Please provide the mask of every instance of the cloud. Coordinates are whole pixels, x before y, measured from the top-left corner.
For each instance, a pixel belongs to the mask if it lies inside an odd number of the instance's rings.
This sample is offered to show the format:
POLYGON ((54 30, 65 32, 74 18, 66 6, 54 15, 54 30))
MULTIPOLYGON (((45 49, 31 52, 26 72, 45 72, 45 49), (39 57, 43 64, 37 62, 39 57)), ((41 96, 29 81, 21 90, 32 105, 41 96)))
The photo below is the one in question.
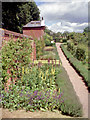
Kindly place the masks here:
POLYGON ((35 2, 74 2, 72 1, 77 2, 89 2, 89 0, 35 0, 35 2))
POLYGON ((44 19, 46 24, 50 28, 54 30, 54 26, 55 27, 55 31, 58 31, 60 26, 60 28, 62 32, 67 30, 72 32, 73 30, 82 32, 83 31, 83 27, 88 23, 88 1, 90 0, 37 0, 39 1, 35 0, 38 2, 39 2, 43 3, 38 5, 40 12, 41 17, 43 16, 44 19), (63 25, 64 26, 60 25, 63 21, 63 25))
POLYGON ((88 26, 88 23, 81 23, 83 24, 77 23, 73 23, 62 21, 63 22, 59 22, 55 24, 50 25, 52 26, 47 26, 48 28, 54 32, 62 32, 63 33, 65 31, 74 32, 72 31, 77 32, 83 32, 83 29, 88 26))
POLYGON ((41 16, 43 16, 47 23, 50 23, 48 24, 55 22, 53 23, 58 22, 61 20, 64 20, 72 22, 81 22, 79 23, 87 22, 88 20, 88 3, 86 2, 57 2, 59 3, 55 2, 57 3, 46 3, 42 4, 39 6, 38 6, 40 10, 41 16))

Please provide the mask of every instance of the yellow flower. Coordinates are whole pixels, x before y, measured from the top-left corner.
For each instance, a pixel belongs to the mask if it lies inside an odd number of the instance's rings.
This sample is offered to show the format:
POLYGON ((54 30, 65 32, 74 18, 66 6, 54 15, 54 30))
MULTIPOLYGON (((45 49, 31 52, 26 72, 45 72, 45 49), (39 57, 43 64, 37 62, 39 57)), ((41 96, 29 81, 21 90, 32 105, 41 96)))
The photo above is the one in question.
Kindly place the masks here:
POLYGON ((60 95, 60 87, 58 92, 59 92, 60 95))
POLYGON ((46 71, 46 76, 48 76, 48 68, 46 71))
POLYGON ((28 72, 28 68, 26 68, 25 71, 26 75, 28 72))
POLYGON ((24 75, 24 67, 22 67, 22 75, 24 75))
POLYGON ((55 72, 55 69, 52 68, 51 72, 54 76, 55 72))
POLYGON ((41 73, 40 71, 39 77, 41 77, 41 73))
POLYGON ((42 81, 44 77, 44 73, 42 71, 42 81))

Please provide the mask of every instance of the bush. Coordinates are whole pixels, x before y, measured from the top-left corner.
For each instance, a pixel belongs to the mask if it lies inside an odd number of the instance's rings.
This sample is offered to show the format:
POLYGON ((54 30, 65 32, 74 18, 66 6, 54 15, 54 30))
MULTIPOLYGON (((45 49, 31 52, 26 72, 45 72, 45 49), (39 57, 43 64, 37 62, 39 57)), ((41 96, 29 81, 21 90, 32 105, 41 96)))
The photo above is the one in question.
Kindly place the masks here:
POLYGON ((83 77, 85 81, 88 85, 89 87, 90 81, 88 81, 88 69, 86 69, 82 63, 71 55, 69 51, 67 51, 67 49, 63 46, 65 45, 61 45, 61 48, 67 58, 70 62, 75 68, 77 71, 78 72, 79 72, 82 77, 83 75, 83 77))
POLYGON ((67 39, 63 39, 63 42, 67 42, 67 39))
POLYGON ((71 52, 72 55, 75 55, 76 49, 77 48, 75 48, 73 43, 69 43, 68 41, 67 46, 67 50, 71 52))
POLYGON ((83 48, 78 48, 77 47, 75 56, 78 60, 83 61, 86 59, 85 50, 81 49, 83 48))
POLYGON ((51 36, 47 34, 45 34, 44 38, 45 46, 51 46, 55 43, 51 43, 52 40, 53 42, 53 40, 52 36, 51 36))

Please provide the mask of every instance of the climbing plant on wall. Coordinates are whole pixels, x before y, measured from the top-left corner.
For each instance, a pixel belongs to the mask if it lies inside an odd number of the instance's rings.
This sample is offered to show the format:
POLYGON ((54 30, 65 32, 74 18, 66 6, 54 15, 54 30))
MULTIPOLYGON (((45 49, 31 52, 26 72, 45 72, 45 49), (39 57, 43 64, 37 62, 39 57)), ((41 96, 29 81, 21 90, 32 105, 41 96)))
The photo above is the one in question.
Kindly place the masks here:
POLYGON ((2 53, 2 76, 3 78, 2 83, 6 83, 9 78, 13 78, 12 79, 13 82, 13 79, 18 78, 16 79, 20 78, 21 72, 21 68, 24 66, 26 66, 30 63, 31 59, 31 51, 32 53, 31 44, 31 40, 26 38, 21 39, 17 39, 15 42, 13 38, 11 39, 7 42, 8 41, 3 41, 3 46, 1 51, 2 53), (9 75, 8 73, 7 71, 9 71, 9 75))

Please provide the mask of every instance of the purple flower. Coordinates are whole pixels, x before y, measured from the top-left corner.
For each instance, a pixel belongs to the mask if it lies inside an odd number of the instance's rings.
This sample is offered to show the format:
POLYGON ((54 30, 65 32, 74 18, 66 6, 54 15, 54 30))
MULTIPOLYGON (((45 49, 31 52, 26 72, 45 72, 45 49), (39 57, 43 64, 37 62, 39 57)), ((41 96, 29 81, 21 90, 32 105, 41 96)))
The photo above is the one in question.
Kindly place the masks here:
POLYGON ((21 104, 18 103, 17 105, 19 106, 21 104))
POLYGON ((30 94, 27 94, 28 97, 30 97, 30 94))
POLYGON ((35 97, 36 96, 38 92, 38 90, 37 90, 35 91, 34 92, 35 97))
POLYGON ((61 96, 61 93, 58 98, 58 100, 61 96))
POLYGON ((23 91, 23 90, 24 89, 20 90, 23 91))
POLYGON ((48 59, 48 64, 50 64, 50 59, 48 59))
POLYGON ((24 94, 20 93, 20 97, 21 96, 24 94))
POLYGON ((52 61, 52 66, 53 64, 53 59, 52 61))
POLYGON ((41 99, 39 95, 37 98, 39 101, 41 99))
POLYGON ((40 61, 38 64, 39 69, 42 65, 42 63, 40 61))

